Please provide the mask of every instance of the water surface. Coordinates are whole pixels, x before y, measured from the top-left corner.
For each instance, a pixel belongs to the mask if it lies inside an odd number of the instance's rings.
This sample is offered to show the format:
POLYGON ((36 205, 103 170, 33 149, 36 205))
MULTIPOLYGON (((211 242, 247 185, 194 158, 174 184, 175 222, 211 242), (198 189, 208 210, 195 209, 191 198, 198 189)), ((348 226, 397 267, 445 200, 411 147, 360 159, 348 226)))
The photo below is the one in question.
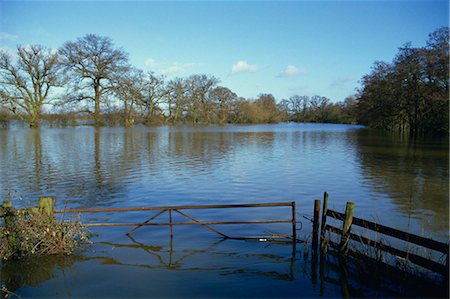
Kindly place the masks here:
MULTIPOLYGON (((241 126, 100 128, 84 127, 57 129, 0 129, 0 196, 5 197, 9 192, 19 205, 35 201, 41 196, 56 196, 57 208, 121 207, 276 202, 296 201, 299 220, 298 237, 308 238, 310 234, 313 200, 320 198, 325 190, 330 194, 330 208, 342 211, 347 201, 355 201, 355 215, 444 242, 448 240, 448 139, 413 139, 380 133, 357 126, 314 124, 280 124, 276 125, 241 126)), ((171 243, 167 228, 144 228, 136 233, 136 240, 127 239, 124 228, 97 228, 98 236, 89 253, 69 262, 70 274, 53 262, 52 275, 36 286, 26 283, 17 289, 27 296, 110 296, 196 297, 200 296, 243 297, 296 297, 341 296, 340 287, 332 284, 317 289, 311 282, 311 268, 301 257, 301 247, 293 257, 291 246, 263 244, 259 242, 220 241, 217 235, 200 227, 175 227, 174 238, 171 243), (93 283, 95 277, 106 275, 103 283, 93 283), (148 281, 155 285, 148 294, 148 281), (301 288, 299 284, 306 281, 309 288, 301 288), (74 287, 84 283, 88 285, 80 289, 74 287), (271 285, 269 289, 257 286, 271 285), (270 290, 283 289, 281 293, 270 290), (120 283, 129 287, 119 288, 120 283)), ((289 209, 275 209, 194 211, 189 214, 202 220, 289 219, 289 209)), ((220 228, 232 235, 290 232, 290 225, 279 224, 270 226, 229 226, 220 228)), ((139 222, 150 217, 150 213, 113 214, 85 214, 85 221, 139 222)))

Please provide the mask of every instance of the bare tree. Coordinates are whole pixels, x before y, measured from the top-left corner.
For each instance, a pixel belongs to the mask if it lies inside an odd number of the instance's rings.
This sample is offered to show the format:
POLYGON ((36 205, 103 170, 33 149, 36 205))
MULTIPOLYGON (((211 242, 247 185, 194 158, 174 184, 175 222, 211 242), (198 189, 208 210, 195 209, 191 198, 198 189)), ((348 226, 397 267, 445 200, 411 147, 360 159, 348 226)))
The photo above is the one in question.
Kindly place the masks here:
POLYGON ((142 97, 139 102, 139 105, 141 109, 148 121, 150 121, 157 111, 159 111, 161 107, 160 107, 165 97, 168 92, 164 85, 164 77, 155 75, 152 71, 146 75, 146 81, 144 93, 142 97))
POLYGON ((189 104, 188 113, 193 123, 198 123, 200 122, 207 123, 211 122, 211 113, 212 105, 209 101, 209 94, 217 84, 219 80, 213 76, 206 75, 202 74, 203 75, 191 75, 186 81, 186 85, 187 91, 189 95, 189 104))
POLYGON ((226 87, 218 86, 211 91, 210 95, 210 100, 215 106, 216 116, 218 123, 225 123, 229 122, 231 118, 230 113, 233 102, 237 100, 238 96, 236 94, 226 87))
POLYGON ((146 81, 145 75, 143 71, 135 68, 131 68, 128 72, 122 74, 113 80, 113 88, 116 95, 119 101, 123 102, 123 114, 124 118, 123 122, 125 127, 131 127, 134 123, 134 115, 135 107, 140 104, 145 96, 148 86, 148 81, 146 81))
POLYGON ((58 54, 40 45, 34 45, 30 46, 17 46, 17 58, 15 59, 8 53, 0 48, 0 100, 8 105, 13 113, 32 127, 38 127, 42 112, 43 105, 49 102, 48 98, 51 88, 60 85, 57 78, 58 66, 58 54))
POLYGON ((91 34, 85 36, 74 41, 67 42, 61 47, 59 51, 62 57, 62 65, 68 70, 72 85, 72 89, 66 101, 84 101, 86 100, 94 102, 94 112, 87 108, 86 112, 93 114, 96 124, 101 123, 100 104, 104 95, 113 89, 113 78, 117 78, 118 74, 128 69, 128 55, 121 49, 117 49, 110 38, 91 34))
POLYGON ((187 105, 188 101, 186 89, 186 83, 184 79, 180 78, 176 78, 169 81, 167 84, 165 89, 166 91, 165 95, 167 107, 167 113, 165 116, 165 121, 168 122, 177 123, 185 113, 187 109, 187 105))
POLYGON ((309 105, 310 101, 310 100, 309 96, 305 96, 296 95, 289 97, 290 107, 290 112, 293 116, 295 121, 300 122, 305 122, 306 118, 307 109, 309 105))

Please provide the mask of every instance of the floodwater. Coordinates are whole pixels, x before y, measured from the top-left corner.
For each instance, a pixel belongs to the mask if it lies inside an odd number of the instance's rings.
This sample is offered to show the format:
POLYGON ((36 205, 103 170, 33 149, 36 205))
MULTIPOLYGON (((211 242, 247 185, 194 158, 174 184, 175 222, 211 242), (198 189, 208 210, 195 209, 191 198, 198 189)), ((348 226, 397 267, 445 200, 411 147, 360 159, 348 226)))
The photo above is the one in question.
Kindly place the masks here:
MULTIPOLYGON (((325 191, 329 193, 329 208, 343 212, 347 201, 355 202, 355 216, 444 242, 448 240, 449 186, 449 152, 448 139, 415 139, 373 131, 359 126, 322 124, 289 124, 242 126, 98 128, 89 127, 25 129, 17 128, 0 130, 0 195, 3 199, 10 193, 16 205, 35 204, 40 196, 55 196, 57 209, 229 204, 238 203, 297 202, 297 237, 310 242, 313 199, 320 199, 325 191)), ((174 226, 172 239, 168 227, 145 226, 139 229, 129 238, 125 234, 131 227, 96 227, 92 245, 87 250, 73 256, 45 258, 3 264, 0 279, 11 290, 23 297, 294 297, 399 296, 394 293, 383 293, 378 287, 362 288, 357 284, 343 289, 338 269, 329 266, 319 275, 308 245, 279 244, 270 242, 227 240, 199 225, 174 226)), ((290 218, 290 209, 286 207, 266 208, 186 210, 186 214, 203 221, 230 221, 290 218)), ((291 234, 291 224, 275 224, 214 226, 229 236, 280 234, 291 234)), ((156 212, 82 214, 84 222, 143 222, 156 212)), ((175 213, 173 221, 184 221, 183 216, 175 213)), ((167 222, 167 213, 154 220, 167 222)))

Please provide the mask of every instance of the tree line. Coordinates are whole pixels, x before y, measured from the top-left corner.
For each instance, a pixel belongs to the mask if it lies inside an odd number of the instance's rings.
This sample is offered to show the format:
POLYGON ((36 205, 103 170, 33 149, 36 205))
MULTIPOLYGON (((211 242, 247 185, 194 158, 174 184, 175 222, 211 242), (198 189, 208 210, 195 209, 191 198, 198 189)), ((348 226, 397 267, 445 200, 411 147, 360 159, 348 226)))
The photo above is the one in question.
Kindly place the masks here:
POLYGON ((357 110, 358 122, 373 127, 410 133, 412 135, 435 133, 449 133, 449 27, 443 27, 431 33, 424 47, 412 47, 410 43, 406 43, 400 48, 392 63, 388 63, 380 61, 375 62, 370 73, 363 77, 357 96, 357 110))
POLYGON ((261 94, 255 99, 246 99, 239 96, 228 88, 220 85, 220 80, 212 75, 198 74, 169 80, 164 76, 138 69, 129 63, 128 55, 123 49, 116 47, 110 38, 91 34, 65 43, 57 50, 51 50, 42 45, 18 46, 15 56, 0 48, 0 121, 14 117, 25 121, 32 127, 37 127, 43 118, 50 121, 59 119, 76 121, 83 118, 93 120, 95 125, 118 123, 128 127, 138 123, 150 124, 201 123, 274 123, 282 121, 348 123, 359 123, 386 129, 408 130, 414 133, 427 131, 448 132, 448 60, 449 34, 447 26, 431 33, 426 48, 413 48, 409 43, 403 46, 392 63, 375 62, 371 72, 361 79, 361 86, 355 94, 338 103, 320 95, 308 96, 296 95, 278 102, 272 94, 261 94), (52 114, 44 108, 52 106, 52 114))
POLYGON ((239 96, 228 88, 219 85, 220 80, 212 75, 196 74, 188 77, 169 80, 152 72, 145 72, 130 65, 127 52, 115 46, 110 38, 91 34, 73 41, 66 42, 57 52, 40 45, 18 46, 16 58, 4 50, 0 50, 0 98, 4 107, 0 114, 0 118, 6 119, 8 112, 28 123, 32 127, 37 127, 43 118, 52 121, 62 115, 62 119, 77 118, 91 118, 96 125, 113 122, 118 122, 128 127, 138 122, 149 124, 189 122, 194 123, 275 123, 288 120, 306 122, 349 122, 349 118, 340 115, 345 105, 334 104, 327 98, 319 96, 294 96, 278 103, 272 94, 261 94, 255 99, 246 99, 239 96), (44 113, 44 106, 53 105, 53 114, 44 113))

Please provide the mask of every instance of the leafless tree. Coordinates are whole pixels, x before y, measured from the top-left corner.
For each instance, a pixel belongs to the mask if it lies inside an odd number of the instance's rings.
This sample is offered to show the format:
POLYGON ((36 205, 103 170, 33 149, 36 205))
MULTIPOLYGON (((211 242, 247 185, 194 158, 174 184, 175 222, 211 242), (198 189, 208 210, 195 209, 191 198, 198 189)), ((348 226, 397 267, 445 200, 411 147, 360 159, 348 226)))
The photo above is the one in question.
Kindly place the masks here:
POLYGON ((102 100, 102 97, 113 89, 113 78, 117 78, 121 72, 125 72, 128 68, 128 55, 121 49, 115 48, 113 42, 109 37, 105 37, 92 34, 89 34, 74 41, 68 41, 60 48, 59 52, 62 57, 62 65, 67 69, 72 87, 66 102, 77 101, 90 101, 94 103, 94 112, 90 109, 85 110, 93 115, 94 119, 97 124, 101 123, 100 105, 102 100))
POLYGON ((151 118, 154 117, 155 113, 160 110, 162 104, 168 92, 164 85, 164 76, 155 75, 152 71, 146 75, 146 81, 144 93, 140 100, 139 105, 147 121, 151 121, 151 118))
POLYGON ((0 100, 8 105, 10 109, 13 113, 32 127, 38 127, 42 112, 43 105, 49 102, 48 97, 52 87, 58 86, 59 82, 57 74, 58 70, 58 53, 39 45, 33 45, 31 46, 17 46, 17 57, 14 57, 4 50, 0 49, 0 100))
POLYGON ((220 81, 213 76, 206 75, 202 74, 203 75, 192 75, 186 79, 186 86, 189 99, 188 113, 193 123, 197 123, 201 122, 206 123, 211 123, 211 116, 210 112, 212 107, 211 103, 209 101, 209 94, 213 89, 215 85, 220 81))
POLYGON ((113 81, 113 89, 116 96, 119 101, 123 103, 123 123, 125 127, 131 127, 134 123, 134 115, 135 107, 140 104, 145 96, 148 86, 148 81, 146 81, 145 75, 143 71, 135 68, 130 68, 128 72, 125 72, 111 81, 113 81))
POLYGON ((167 113, 165 116, 165 121, 168 122, 177 123, 182 117, 185 113, 187 109, 187 105, 188 101, 187 95, 186 88, 185 89, 186 84, 185 80, 181 78, 176 78, 169 81, 167 84, 165 89, 166 91, 165 95, 167 107, 167 113))
POLYGON ((217 120, 216 121, 220 123, 226 123, 231 120, 230 115, 232 108, 232 104, 237 100, 238 96, 228 88, 220 86, 214 88, 210 94, 211 101, 215 106, 216 116, 217 120))

